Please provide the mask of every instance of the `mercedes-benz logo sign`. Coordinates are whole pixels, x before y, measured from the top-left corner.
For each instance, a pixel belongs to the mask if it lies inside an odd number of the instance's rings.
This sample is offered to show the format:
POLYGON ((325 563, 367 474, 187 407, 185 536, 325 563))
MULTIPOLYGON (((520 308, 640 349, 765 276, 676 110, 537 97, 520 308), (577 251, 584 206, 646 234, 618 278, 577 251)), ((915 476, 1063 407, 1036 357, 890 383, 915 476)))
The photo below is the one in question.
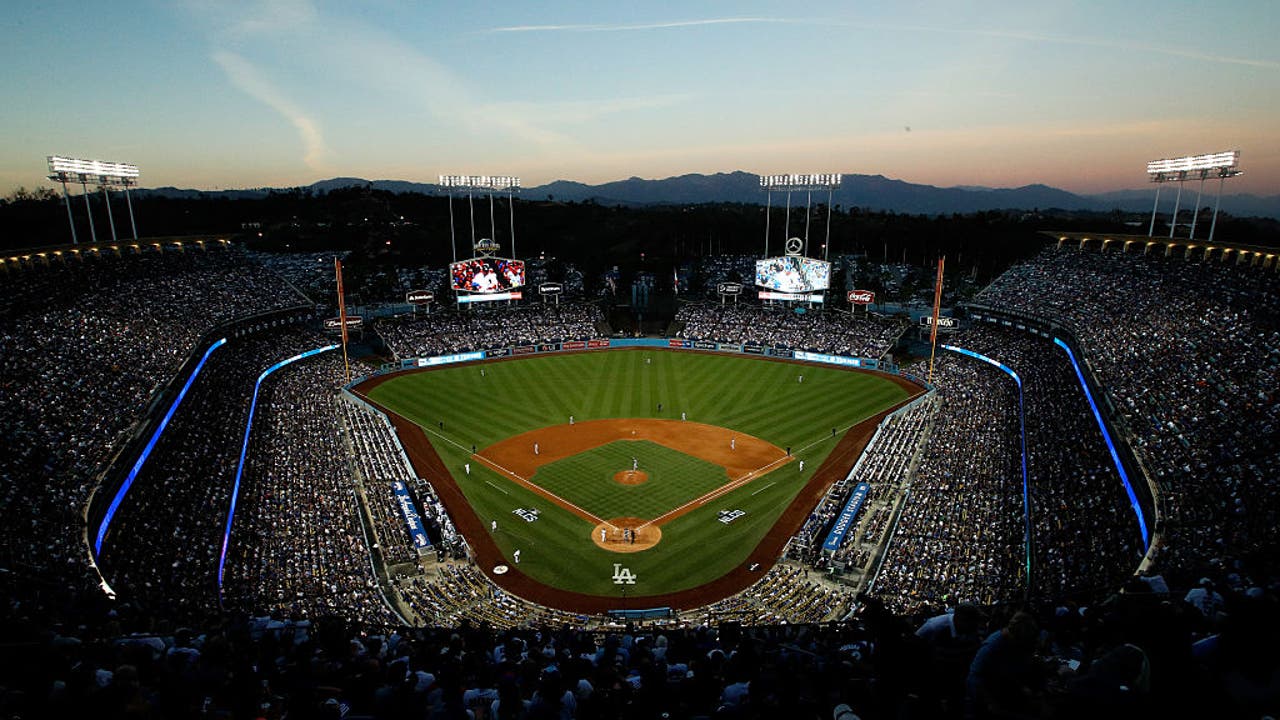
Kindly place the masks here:
POLYGON ((803 248, 803 241, 799 238, 794 238, 794 237, 787 240, 785 244, 786 255, 799 255, 803 248))

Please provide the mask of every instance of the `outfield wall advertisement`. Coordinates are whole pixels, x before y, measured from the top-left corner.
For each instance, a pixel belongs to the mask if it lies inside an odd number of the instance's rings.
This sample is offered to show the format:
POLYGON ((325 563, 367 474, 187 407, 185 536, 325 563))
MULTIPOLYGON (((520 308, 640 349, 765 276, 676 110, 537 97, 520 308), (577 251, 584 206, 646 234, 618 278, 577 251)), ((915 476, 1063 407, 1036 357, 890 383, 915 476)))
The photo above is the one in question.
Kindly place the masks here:
POLYGON ((415 368, 431 367, 487 359, 567 351, 568 352, 614 348, 637 347, 666 348, 687 350, 729 352, 796 360, 862 369, 879 370, 893 373, 897 370, 892 364, 866 358, 859 358, 753 344, 717 343, 709 340, 636 338, 610 339, 601 338, 517 346, 421 358, 402 359, 398 367, 394 365, 379 371, 379 374, 415 368))

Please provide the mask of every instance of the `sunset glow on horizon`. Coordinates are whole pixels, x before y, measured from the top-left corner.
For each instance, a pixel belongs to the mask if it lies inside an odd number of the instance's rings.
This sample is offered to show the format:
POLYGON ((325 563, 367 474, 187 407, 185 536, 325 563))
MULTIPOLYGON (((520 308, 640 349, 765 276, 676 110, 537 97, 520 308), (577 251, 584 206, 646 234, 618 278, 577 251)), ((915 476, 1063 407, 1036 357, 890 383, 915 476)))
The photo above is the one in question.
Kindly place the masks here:
POLYGON ((760 174, 815 171, 882 175, 915 183, 1009 187, 1041 183, 1081 193, 1144 187, 1148 160, 1239 149, 1243 173, 1230 190, 1265 195, 1280 194, 1280 53, 1273 44, 1280 18, 1268 4, 1244 1, 1220 7, 1175 3, 984 3, 977 9, 937 1, 887 8, 855 8, 847 4, 690 3, 661 7, 585 3, 422 4, 394 1, 355 4, 286 0, 235 3, 184 0, 91 6, 53 2, 10 7, 1 22, 4 102, 0 109, 0 195, 20 186, 46 186, 45 156, 57 154, 138 164, 143 187, 172 186, 205 189, 303 185, 337 176, 434 182, 441 173, 510 174, 528 188, 561 179, 590 183, 741 170, 760 174))

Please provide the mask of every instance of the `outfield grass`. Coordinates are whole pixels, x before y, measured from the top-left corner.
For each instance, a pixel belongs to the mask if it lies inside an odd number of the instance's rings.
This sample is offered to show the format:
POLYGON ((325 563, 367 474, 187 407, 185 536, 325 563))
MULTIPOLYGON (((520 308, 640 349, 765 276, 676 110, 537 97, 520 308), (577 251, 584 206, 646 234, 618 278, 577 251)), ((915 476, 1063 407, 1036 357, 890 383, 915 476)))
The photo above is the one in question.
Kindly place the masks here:
MULTIPOLYGON (((369 393, 375 401, 424 427, 438 453, 487 527, 491 519, 500 522, 494 539, 508 558, 517 547, 522 550, 521 570, 548 585, 599 595, 620 595, 611 578, 614 563, 622 563, 638 576, 637 584, 626 589, 630 597, 676 591, 704 584, 741 563, 836 444, 830 430, 843 430, 906 398, 904 389, 879 375, 746 357, 659 350, 610 351, 546 356, 398 375, 369 393), (660 544, 640 553, 619 554, 598 547, 590 541, 591 524, 474 462, 469 476, 462 471, 474 445, 478 449, 522 432, 575 420, 632 417, 679 418, 682 411, 693 421, 726 427, 792 450, 806 465, 803 474, 793 462, 664 525, 660 544), (747 513, 727 526, 717 520, 717 511, 738 509, 747 513), (538 508, 540 519, 529 524, 512 513, 519 508, 538 508)), ((653 517, 727 481, 722 468, 647 442, 654 454, 650 483, 627 488, 602 479, 630 466, 632 441, 622 441, 543 467, 531 480, 602 517, 653 517)))

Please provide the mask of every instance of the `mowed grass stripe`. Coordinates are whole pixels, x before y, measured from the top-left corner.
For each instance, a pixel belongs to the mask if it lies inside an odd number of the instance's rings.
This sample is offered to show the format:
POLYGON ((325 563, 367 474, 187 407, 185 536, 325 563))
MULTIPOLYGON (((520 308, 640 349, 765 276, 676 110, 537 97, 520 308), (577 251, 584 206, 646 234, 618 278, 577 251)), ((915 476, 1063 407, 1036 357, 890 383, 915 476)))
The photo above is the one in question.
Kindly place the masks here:
MULTIPOLYGON (((467 498, 486 523, 499 519, 498 546, 510 559, 513 549, 522 549, 521 570, 549 585, 592 594, 618 594, 611 580, 613 563, 621 562, 639 576, 638 584, 627 589, 628 597, 679 590, 706 583, 744 561, 805 481, 837 444, 829 439, 832 426, 842 429, 906 397, 906 393, 890 380, 870 374, 776 362, 754 356, 722 356, 656 349, 541 356, 487 364, 482 396, 476 399, 477 366, 459 366, 397 376, 370 392, 373 399, 423 426, 467 498), (691 420, 734 429, 783 447, 790 446, 807 462, 804 474, 794 462, 663 525, 663 540, 652 549, 623 555, 596 547, 590 538, 592 525, 474 462, 470 477, 461 471, 473 441, 479 448, 535 428, 566 423, 569 413, 581 420, 609 417, 656 417, 656 402, 664 402, 663 418, 678 418, 683 409, 691 420), (540 509, 539 520, 528 524, 511 513, 518 507, 540 509), (747 514, 728 525, 717 521, 717 511, 740 509, 747 514), (461 444, 460 448, 437 438, 439 420, 445 421, 445 436, 461 444), (806 381, 795 382, 802 371, 806 381)), ((622 486, 603 485, 595 475, 566 473, 562 497, 576 504, 601 503, 590 511, 597 515, 651 517, 670 509, 683 496, 654 499, 661 485, 640 485, 633 503, 622 486)), ((700 471, 678 481, 690 485, 685 494, 697 497, 703 477, 700 471)), ((630 455, 608 461, 614 471, 629 466, 630 455)), ((723 469, 715 466, 715 487, 725 481, 723 469)))

